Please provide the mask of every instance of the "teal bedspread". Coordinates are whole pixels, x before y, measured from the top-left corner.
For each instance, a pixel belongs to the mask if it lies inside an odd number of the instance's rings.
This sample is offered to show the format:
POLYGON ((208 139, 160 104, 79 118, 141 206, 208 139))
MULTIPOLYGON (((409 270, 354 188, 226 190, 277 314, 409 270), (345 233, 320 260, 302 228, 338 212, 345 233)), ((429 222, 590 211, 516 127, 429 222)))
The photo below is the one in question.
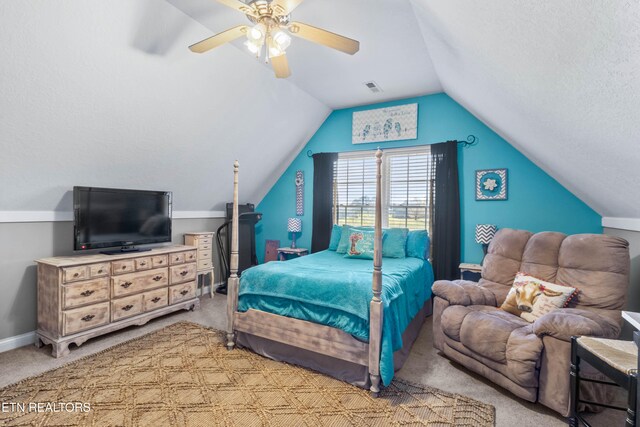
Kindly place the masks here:
MULTIPOLYGON (((364 341, 369 341, 369 304, 373 295, 371 290, 373 266, 372 260, 348 259, 332 251, 323 251, 317 253, 283 262, 271 262, 250 268, 242 273, 240 284, 238 310, 242 312, 251 308, 338 328, 364 341)), ((403 259, 383 258, 382 273, 382 296, 384 312, 381 352, 381 376, 384 385, 388 385, 394 376, 393 352, 403 347, 402 334, 413 318, 431 296, 433 277, 431 264, 427 261, 412 257, 403 259)))

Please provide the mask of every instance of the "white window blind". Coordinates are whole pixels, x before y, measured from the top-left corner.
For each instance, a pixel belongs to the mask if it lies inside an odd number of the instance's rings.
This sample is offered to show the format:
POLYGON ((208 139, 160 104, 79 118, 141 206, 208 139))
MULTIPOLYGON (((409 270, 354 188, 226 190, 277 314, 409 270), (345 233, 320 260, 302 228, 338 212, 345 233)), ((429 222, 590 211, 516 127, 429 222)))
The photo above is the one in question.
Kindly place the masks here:
MULTIPOLYGON (((405 227, 411 229, 423 229, 431 231, 431 208, 433 200, 433 189, 434 181, 432 172, 430 151, 428 146, 406 149, 391 149, 383 151, 383 181, 382 185, 383 227, 405 227)), ((375 190, 375 151, 340 153, 334 168, 334 200, 333 207, 334 223, 368 226, 374 226, 375 190)))

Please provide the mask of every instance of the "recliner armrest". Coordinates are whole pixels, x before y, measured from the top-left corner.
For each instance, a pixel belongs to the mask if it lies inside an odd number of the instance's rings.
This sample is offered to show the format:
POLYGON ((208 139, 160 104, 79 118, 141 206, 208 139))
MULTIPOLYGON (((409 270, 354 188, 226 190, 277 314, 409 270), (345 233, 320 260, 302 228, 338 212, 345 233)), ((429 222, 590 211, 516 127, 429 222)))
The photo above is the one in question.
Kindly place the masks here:
POLYGON ((478 285, 478 283, 464 280, 446 281, 448 280, 439 280, 434 283, 432 290, 435 295, 449 302, 450 305, 461 305, 465 306, 472 305, 480 305, 497 306, 496 298, 493 292, 478 285))
POLYGON ((534 333, 541 338, 546 335, 551 336, 564 341, 570 342, 571 336, 590 336, 613 339, 617 338, 620 332, 620 324, 612 319, 589 310, 568 308, 562 308, 546 314, 537 319, 533 324, 534 333))

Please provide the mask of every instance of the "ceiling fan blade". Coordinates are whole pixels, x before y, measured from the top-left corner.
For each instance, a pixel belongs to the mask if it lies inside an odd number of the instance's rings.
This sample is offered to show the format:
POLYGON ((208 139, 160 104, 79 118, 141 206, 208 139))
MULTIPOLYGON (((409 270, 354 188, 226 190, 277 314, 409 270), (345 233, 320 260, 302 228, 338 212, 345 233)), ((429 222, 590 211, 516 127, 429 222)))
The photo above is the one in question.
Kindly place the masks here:
POLYGON ((238 0, 216 0, 220 3, 224 5, 234 9, 242 13, 256 17, 257 15, 254 8, 238 0))
POLYGON ((242 36, 246 34, 248 27, 244 25, 241 25, 222 32, 189 46, 190 50, 197 53, 203 53, 242 36))
POLYGON ((270 3, 270 6, 276 15, 287 15, 291 13, 303 0, 275 0, 270 3))
POLYGON ((355 40, 306 24, 298 22, 293 22, 289 25, 288 29, 293 35, 315 43, 330 47, 348 54, 352 55, 359 51, 359 42, 355 40))
POLYGON ((277 78, 286 78, 291 75, 286 54, 283 54, 276 56, 270 58, 273 69, 277 78))

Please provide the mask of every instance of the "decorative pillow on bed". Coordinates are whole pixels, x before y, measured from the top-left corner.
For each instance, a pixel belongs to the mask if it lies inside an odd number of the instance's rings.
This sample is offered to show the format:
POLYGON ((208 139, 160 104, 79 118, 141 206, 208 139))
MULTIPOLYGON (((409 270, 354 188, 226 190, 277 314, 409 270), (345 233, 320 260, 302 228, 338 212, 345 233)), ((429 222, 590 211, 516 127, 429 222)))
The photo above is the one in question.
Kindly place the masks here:
POLYGON ((349 246, 346 251, 345 257, 350 258, 373 259, 374 249, 374 232, 371 231, 352 229, 349 235, 349 246))
POLYGON ((409 232, 407 236, 406 247, 406 253, 407 257, 414 257, 419 259, 428 260, 429 258, 430 241, 427 230, 415 230, 409 232))
POLYGON ((397 258, 406 258, 406 253, 405 248, 407 240, 408 229, 404 228, 390 228, 383 231, 382 257, 397 258))
POLYGON ((341 238, 342 232, 342 226, 340 226, 336 224, 334 224, 332 228, 330 240, 328 250, 336 251, 338 247, 341 238))
POLYGON ((519 316, 531 323, 543 315, 559 308, 566 307, 571 300, 578 292, 577 288, 547 282, 521 272, 516 275, 514 283, 504 302, 500 308, 511 313, 519 316), (523 311, 518 307, 525 307, 530 308, 530 311, 523 311))
POLYGON ((346 253, 350 245, 350 241, 349 239, 351 231, 373 231, 373 227, 359 227, 345 224, 342 227, 340 239, 336 249, 336 253, 346 253))

